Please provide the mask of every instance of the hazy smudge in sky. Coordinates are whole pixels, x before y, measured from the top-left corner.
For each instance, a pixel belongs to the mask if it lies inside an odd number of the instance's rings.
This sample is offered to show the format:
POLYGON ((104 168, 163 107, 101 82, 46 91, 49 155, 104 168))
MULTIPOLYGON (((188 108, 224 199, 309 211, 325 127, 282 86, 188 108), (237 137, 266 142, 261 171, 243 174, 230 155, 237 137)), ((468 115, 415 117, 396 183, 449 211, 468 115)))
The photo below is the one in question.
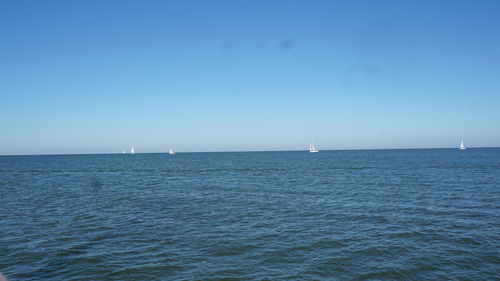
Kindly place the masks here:
POLYGON ((286 38, 279 42, 278 47, 280 51, 288 51, 294 48, 296 44, 294 40, 291 38, 286 38))
MULTIPOLYGON (((245 49, 245 43, 240 46, 240 42, 233 40, 225 40, 220 44, 220 49, 224 54, 228 54, 233 53, 241 48, 245 49)), ((277 44, 277 50, 281 52, 286 52, 291 50, 296 47, 296 41, 291 38, 286 38, 281 40, 277 44)), ((269 43, 264 41, 259 41, 254 44, 250 44, 255 46, 256 51, 260 52, 264 52, 268 50, 269 43)))
POLYGON ((364 66, 364 73, 368 75, 375 75, 379 73, 379 70, 376 65, 372 64, 368 64, 364 66))
POLYGON ((344 73, 344 77, 342 80, 343 88, 348 92, 352 89, 355 77, 361 75, 373 76, 378 74, 380 71, 378 67, 374 64, 352 64, 344 73))
POLYGON ((234 50, 238 48, 239 43, 233 40, 225 40, 221 45, 221 50, 224 54, 228 54, 233 52, 234 50))

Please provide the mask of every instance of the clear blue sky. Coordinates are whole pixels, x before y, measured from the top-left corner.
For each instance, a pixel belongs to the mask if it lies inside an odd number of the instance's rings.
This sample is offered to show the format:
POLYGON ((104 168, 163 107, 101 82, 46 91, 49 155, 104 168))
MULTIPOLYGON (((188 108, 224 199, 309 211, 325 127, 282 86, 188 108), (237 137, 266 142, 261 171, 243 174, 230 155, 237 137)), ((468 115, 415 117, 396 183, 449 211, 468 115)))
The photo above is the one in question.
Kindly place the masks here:
POLYGON ((120 152, 133 146, 137 152, 161 152, 173 147, 179 151, 280 150, 306 149, 312 139, 320 149, 432 147, 455 147, 463 137, 467 146, 500 146, 500 1, 398 1, 272 1, 122 1, 89 0, 73 1, 0 1, 0 154, 77 153, 120 152))

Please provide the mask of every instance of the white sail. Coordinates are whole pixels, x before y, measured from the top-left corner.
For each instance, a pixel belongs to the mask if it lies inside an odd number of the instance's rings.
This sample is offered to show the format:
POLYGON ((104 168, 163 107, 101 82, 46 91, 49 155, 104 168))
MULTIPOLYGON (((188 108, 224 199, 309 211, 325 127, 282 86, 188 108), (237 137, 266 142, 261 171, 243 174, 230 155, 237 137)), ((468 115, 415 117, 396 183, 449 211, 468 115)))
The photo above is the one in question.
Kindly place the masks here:
POLYGON ((130 152, 132 155, 135 154, 134 148, 132 147, 130 152))
POLYGON ((175 153, 171 147, 169 153, 169 154, 174 155, 172 154, 176 154, 175 153))
POLYGON ((459 149, 461 150, 465 150, 466 148, 464 145, 464 143, 462 139, 461 142, 459 149))
POLYGON ((320 151, 315 148, 313 143, 311 143, 309 148, 309 152, 314 153, 314 152, 318 152, 320 151))

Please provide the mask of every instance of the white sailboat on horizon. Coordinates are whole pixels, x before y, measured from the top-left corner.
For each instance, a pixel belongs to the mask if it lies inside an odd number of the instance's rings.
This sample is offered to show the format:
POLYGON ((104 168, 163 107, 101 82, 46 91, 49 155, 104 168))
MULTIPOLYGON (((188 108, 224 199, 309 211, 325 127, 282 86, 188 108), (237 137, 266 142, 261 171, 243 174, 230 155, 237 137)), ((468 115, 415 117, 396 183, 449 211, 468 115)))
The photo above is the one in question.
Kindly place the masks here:
POLYGON ((459 147, 459 150, 465 150, 466 148, 464 145, 463 139, 462 141, 461 139, 461 143, 459 147))
POLYGON ((133 155, 135 154, 134 148, 132 147, 130 151, 130 154, 133 155))
POLYGON ((320 151, 318 150, 317 150, 312 142, 311 141, 309 148, 309 152, 311 153, 315 153, 320 151))
POLYGON ((168 154, 172 155, 175 154, 175 153, 171 147, 168 154))

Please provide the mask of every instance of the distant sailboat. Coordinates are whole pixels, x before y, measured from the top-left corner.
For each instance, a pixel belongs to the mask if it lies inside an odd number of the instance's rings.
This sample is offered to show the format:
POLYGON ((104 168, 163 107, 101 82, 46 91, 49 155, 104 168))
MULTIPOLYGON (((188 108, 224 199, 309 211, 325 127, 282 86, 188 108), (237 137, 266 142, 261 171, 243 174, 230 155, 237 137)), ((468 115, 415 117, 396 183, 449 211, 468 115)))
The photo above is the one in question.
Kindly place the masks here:
POLYGON ((464 143, 462 139, 460 146, 459 145, 459 150, 465 150, 466 148, 464 145, 464 143))
POLYGON ((126 153, 124 149, 122 152, 122 154, 125 154, 126 153))
POLYGON ((309 152, 311 153, 315 153, 320 151, 315 148, 313 143, 311 143, 309 148, 309 152))
POLYGON ((130 153, 132 155, 136 154, 135 153, 134 149, 132 146, 130 153))
POLYGON ((175 153, 171 147, 170 150, 168 154, 172 155, 175 154, 175 153))

